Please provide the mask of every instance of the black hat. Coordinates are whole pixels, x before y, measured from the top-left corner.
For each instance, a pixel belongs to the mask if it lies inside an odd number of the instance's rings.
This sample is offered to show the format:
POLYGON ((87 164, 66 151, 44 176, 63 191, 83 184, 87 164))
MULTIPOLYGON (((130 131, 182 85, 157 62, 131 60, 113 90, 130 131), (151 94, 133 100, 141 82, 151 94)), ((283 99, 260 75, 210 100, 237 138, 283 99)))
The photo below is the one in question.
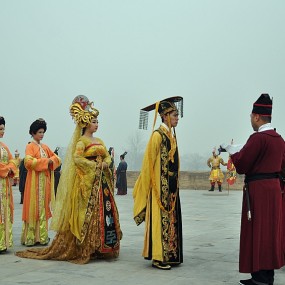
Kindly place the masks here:
POLYGON ((126 154, 127 154, 126 150, 121 156, 120 154, 120 158, 124 159, 126 154))
POLYGON ((264 116, 271 116, 272 112, 272 99, 268 96, 270 95, 263 93, 265 94, 261 94, 259 98, 257 100, 253 105, 252 113, 257 114, 264 116))
POLYGON ((4 125, 5 127, 5 121, 4 117, 0 116, 0 125, 4 125))
POLYGON ((144 108, 140 110, 140 116, 139 129, 147 129, 148 119, 148 112, 154 110, 156 110, 161 116, 173 111, 177 111, 180 115, 182 118, 183 116, 183 97, 177 96, 173 97, 170 97, 157 102, 144 108))
POLYGON ((44 131, 45 133, 47 129, 47 125, 44 119, 40 118, 38 119, 31 124, 30 127, 29 133, 30 135, 35 134, 36 134, 39 129, 44 129, 44 131))

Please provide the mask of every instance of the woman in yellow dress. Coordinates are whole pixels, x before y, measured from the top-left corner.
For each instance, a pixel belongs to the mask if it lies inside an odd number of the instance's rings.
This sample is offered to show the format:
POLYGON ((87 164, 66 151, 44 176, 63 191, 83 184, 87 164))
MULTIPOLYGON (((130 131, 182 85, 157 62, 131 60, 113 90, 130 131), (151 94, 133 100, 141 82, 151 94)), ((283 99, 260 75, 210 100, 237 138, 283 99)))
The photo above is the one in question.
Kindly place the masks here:
POLYGON ((57 192, 55 210, 52 221, 51 226, 57 233, 52 243, 49 247, 42 249, 34 249, 22 252, 16 252, 17 256, 29 258, 61 260, 81 264, 89 263, 90 259, 103 258, 113 258, 119 256, 120 242, 122 235, 120 228, 118 211, 116 205, 113 194, 114 187, 109 166, 111 159, 103 141, 92 135, 98 130, 98 119, 99 111, 92 107, 93 102, 89 102, 88 98, 80 94, 74 99, 70 108, 70 112, 76 123, 76 128, 66 153, 61 176, 57 192))
MULTIPOLYGON (((6 252, 8 248, 13 246, 13 236, 12 229, 14 209, 13 194, 11 182, 16 171, 16 164, 7 146, 0 140, 0 253, 6 252)), ((0 116, 0 138, 3 138, 5 130, 5 119, 0 116)))

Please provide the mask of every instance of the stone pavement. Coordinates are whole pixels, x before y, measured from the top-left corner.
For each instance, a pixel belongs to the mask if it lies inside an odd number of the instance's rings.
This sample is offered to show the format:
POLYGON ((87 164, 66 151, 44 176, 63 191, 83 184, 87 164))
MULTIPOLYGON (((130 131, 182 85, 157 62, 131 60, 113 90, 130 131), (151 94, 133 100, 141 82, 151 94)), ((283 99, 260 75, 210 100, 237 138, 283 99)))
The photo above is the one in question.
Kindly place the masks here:
MULTIPOLYGON (((68 262, 24 259, 14 256, 14 251, 25 249, 20 243, 21 221, 21 208, 18 188, 14 187, 15 214, 14 231, 14 247, 5 254, 0 254, 0 284, 10 285, 21 284, 60 285, 121 284, 154 285, 182 285, 186 284, 201 285, 220 285, 224 284, 231 285, 238 284, 239 279, 246 279, 251 277, 247 274, 239 274, 238 269, 238 255, 241 203, 242 191, 227 191, 211 193, 205 190, 180 190, 183 221, 184 263, 177 267, 173 267, 169 272, 151 268, 151 261, 144 260, 141 256, 143 243, 144 225, 136 226, 132 218, 132 189, 128 189, 128 196, 116 196, 117 205, 119 210, 121 226, 124 235, 121 244, 121 249, 119 258, 113 261, 97 260, 85 265, 76 265, 68 262)), ((285 268, 275 272, 275 285, 285 285, 285 268)), ((54 232, 50 232, 50 238, 54 236, 54 232)))

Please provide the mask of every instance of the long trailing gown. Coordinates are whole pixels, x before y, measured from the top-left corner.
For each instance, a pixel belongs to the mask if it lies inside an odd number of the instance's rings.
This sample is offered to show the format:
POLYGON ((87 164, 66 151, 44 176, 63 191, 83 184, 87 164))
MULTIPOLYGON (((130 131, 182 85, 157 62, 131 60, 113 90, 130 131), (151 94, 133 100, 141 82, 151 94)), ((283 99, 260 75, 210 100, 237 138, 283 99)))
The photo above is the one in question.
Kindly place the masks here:
MULTIPOLYGON (((119 256, 120 242, 122 235, 119 222, 119 216, 112 190, 114 186, 111 177, 110 169, 102 170, 101 164, 103 160, 109 164, 111 161, 109 154, 103 142, 98 138, 99 144, 95 144, 89 139, 82 136, 77 143, 73 159, 75 167, 75 176, 73 180, 69 177, 72 187, 63 205, 62 216, 66 216, 67 223, 58 223, 57 233, 50 246, 43 249, 32 249, 25 251, 17 252, 16 255, 22 257, 38 259, 48 259, 68 261, 79 264, 83 264, 88 263, 90 259, 115 257, 119 256)), ((64 175, 62 175, 60 181, 59 188, 62 187, 62 180, 64 175)))
POLYGON ((16 164, 13 159, 12 155, 7 147, 4 143, 0 142, 0 251, 4 251, 13 246, 13 233, 12 229, 14 209, 13 194, 12 188, 11 181, 13 174, 10 178, 8 175, 10 168, 15 174, 16 170, 16 164))
POLYGON ((160 128, 153 133, 146 149, 142 167, 139 177, 135 184, 133 193, 134 203, 134 220, 138 226, 145 220, 145 229, 144 246, 142 254, 145 259, 162 261, 167 264, 176 265, 183 262, 182 235, 182 222, 178 183, 179 169, 179 156, 175 138, 175 144, 173 157, 173 161, 169 160, 169 155, 171 148, 169 133, 162 125, 160 128))

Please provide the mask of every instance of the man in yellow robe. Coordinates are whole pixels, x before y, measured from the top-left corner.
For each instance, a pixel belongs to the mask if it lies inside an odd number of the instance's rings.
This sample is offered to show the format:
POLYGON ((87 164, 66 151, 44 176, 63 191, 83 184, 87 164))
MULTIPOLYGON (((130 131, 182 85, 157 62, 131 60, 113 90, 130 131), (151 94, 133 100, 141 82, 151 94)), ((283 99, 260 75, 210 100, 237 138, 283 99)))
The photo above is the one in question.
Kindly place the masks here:
POLYGON ((162 123, 158 129, 153 131, 145 152, 140 175, 135 184, 133 193, 134 203, 134 220, 138 226, 145 220, 145 228, 144 245, 142 255, 145 259, 152 260, 152 266, 156 268, 167 270, 171 269, 171 265, 177 265, 183 262, 182 241, 182 224, 178 182, 179 174, 179 157, 177 143, 175 133, 175 128, 178 123, 178 110, 182 111, 183 101, 183 97, 172 97, 156 103, 141 110, 141 116, 146 121, 146 112, 156 109, 155 122, 157 113, 161 115, 162 123))

